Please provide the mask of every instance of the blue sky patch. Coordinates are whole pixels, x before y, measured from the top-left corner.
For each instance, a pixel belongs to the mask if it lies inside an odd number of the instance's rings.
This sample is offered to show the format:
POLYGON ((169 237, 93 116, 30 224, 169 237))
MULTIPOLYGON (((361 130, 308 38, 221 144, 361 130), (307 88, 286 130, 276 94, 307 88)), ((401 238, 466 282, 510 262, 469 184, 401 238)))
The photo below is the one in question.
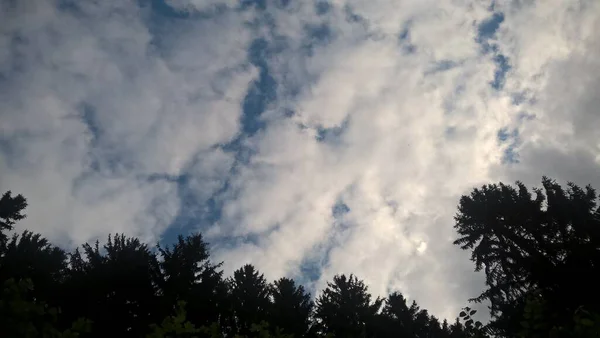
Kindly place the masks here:
POLYGON ((325 1, 317 1, 315 5, 315 10, 318 16, 319 15, 324 15, 330 12, 331 8, 331 4, 329 2, 325 1))
POLYGON ((266 61, 270 56, 269 44, 265 38, 259 38, 254 41, 251 46, 248 53, 250 62, 259 69, 259 78, 251 86, 244 100, 243 106, 242 125, 243 133, 249 136, 253 135, 259 130, 265 128, 265 122, 261 120, 260 116, 265 110, 270 102, 274 100, 276 96, 276 81, 270 73, 266 61))
POLYGON ((519 133, 518 129, 509 130, 508 126, 498 130, 497 137, 499 143, 504 144, 508 144, 508 146, 505 150, 502 160, 502 162, 506 164, 515 163, 519 163, 518 157, 518 153, 516 152, 516 148, 520 143, 519 133))
POLYGON ((415 52, 416 48, 416 47, 412 42, 411 40, 410 29, 412 22, 410 21, 405 24, 403 28, 400 32, 398 36, 398 42, 404 54, 411 54, 415 52))
MULTIPOLYGON (((491 16, 478 25, 478 33, 476 40, 482 47, 483 52, 491 55, 493 60, 497 67, 493 79, 490 84, 494 89, 499 90, 503 88, 505 79, 507 74, 511 68, 509 60, 505 55, 501 54, 496 43, 493 41, 499 28, 504 21, 505 18, 503 13, 499 12, 493 12, 491 16)), ((493 10, 494 6, 491 7, 493 10)))
POLYGON ((340 138, 347 129, 348 128, 349 120, 347 117, 339 126, 329 128, 325 128, 321 127, 317 128, 317 135, 316 137, 319 142, 324 142, 334 144, 338 143, 340 140, 340 138))

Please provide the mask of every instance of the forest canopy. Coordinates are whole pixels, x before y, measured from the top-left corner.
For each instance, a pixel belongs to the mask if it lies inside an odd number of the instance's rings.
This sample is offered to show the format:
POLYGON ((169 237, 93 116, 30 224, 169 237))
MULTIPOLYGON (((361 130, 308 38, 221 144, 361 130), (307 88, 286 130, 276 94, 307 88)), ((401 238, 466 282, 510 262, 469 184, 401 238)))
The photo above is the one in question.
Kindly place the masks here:
POLYGON ((471 253, 474 269, 486 275, 486 286, 476 298, 464 302, 486 302, 489 306, 489 323, 476 320, 481 314, 467 306, 452 321, 436 318, 414 301, 408 302, 399 289, 384 298, 374 297, 360 278, 352 274, 336 275, 314 299, 300 283, 285 277, 270 282, 252 265, 243 265, 229 277, 224 276, 221 262, 212 262, 208 245, 200 233, 181 235, 171 246, 151 245, 121 234, 109 235, 105 242, 86 243, 71 252, 56 246, 40 235, 26 230, 17 231, 18 222, 24 218, 27 205, 25 197, 7 192, 0 198, 0 337, 357 337, 455 338, 488 337, 600 337, 600 212, 596 191, 589 186, 583 188, 573 184, 563 187, 549 178, 543 178, 541 188, 528 188, 518 181, 514 186, 501 183, 482 186, 461 197, 455 218, 456 246, 471 253))

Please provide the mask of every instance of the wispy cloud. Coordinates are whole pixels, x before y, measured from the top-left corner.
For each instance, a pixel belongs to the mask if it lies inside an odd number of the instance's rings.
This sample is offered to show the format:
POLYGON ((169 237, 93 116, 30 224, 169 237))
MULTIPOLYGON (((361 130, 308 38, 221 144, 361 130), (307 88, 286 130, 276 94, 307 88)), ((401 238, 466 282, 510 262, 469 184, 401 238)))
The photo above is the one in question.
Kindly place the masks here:
POLYGON ((536 184, 542 174, 583 184, 596 183, 600 152, 597 84, 600 79, 600 9, 594 1, 365 1, 154 1, 142 6, 118 1, 58 3, 31 0, 16 3, 0 10, 0 188, 21 192, 30 199, 29 217, 24 225, 65 244, 81 243, 119 230, 151 241, 174 232, 202 229, 213 243, 215 257, 226 260, 227 272, 251 261, 271 278, 292 275, 318 288, 335 273, 352 272, 365 279, 376 294, 398 288, 437 315, 451 317, 481 286, 481 277, 472 273, 468 257, 453 246, 453 216, 459 196, 477 185, 500 179, 536 184))

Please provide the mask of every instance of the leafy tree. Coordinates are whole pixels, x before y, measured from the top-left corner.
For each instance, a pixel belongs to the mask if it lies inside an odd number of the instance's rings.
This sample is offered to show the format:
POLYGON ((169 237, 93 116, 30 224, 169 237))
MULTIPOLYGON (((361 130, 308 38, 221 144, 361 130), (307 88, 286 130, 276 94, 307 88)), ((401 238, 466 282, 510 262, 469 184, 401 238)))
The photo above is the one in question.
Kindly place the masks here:
POLYGON ((29 278, 37 288, 30 290, 31 295, 39 299, 42 299, 54 306, 58 305, 61 297, 56 291, 67 274, 66 253, 61 249, 52 245, 38 234, 34 234, 28 231, 24 231, 21 235, 14 234, 11 239, 6 243, 3 249, 3 254, 0 258, 0 284, 11 278, 17 281, 29 278))
POLYGON ((293 280, 288 278, 281 278, 273 283, 270 289, 270 293, 273 301, 271 312, 269 317, 271 325, 297 337, 304 337, 309 331, 311 323, 311 313, 314 305, 311 299, 310 294, 306 293, 303 286, 297 286, 293 280))
POLYGON ((383 301, 380 297, 371 302, 371 295, 368 293, 367 288, 363 281, 359 280, 353 275, 348 276, 342 275, 335 275, 332 282, 328 282, 327 287, 317 299, 314 316, 316 320, 315 324, 318 331, 323 334, 327 333, 331 333, 338 337, 370 337, 375 335, 375 330, 374 326, 377 315, 382 305, 383 301))
POLYGON ((570 183, 566 189, 544 177, 542 189, 528 190, 521 182, 514 187, 501 184, 484 186, 461 198, 455 227, 459 236, 455 243, 465 250, 471 250, 475 268, 486 273, 486 289, 474 301, 490 301, 492 320, 488 326, 474 320, 475 310, 465 307, 453 324, 439 320, 413 302, 409 304, 401 293, 395 291, 385 299, 372 299, 365 284, 354 276, 337 275, 322 291, 314 305, 305 289, 287 277, 269 284, 253 266, 245 265, 224 281, 220 264, 211 263, 207 245, 200 234, 179 237, 174 244, 152 250, 138 240, 121 235, 109 236, 105 244, 86 244, 70 253, 52 245, 42 236, 27 231, 7 237, 5 232, 12 232, 17 221, 23 218, 26 201, 21 195, 4 194, 0 200, 0 279, 4 286, 0 300, 0 333, 9 337, 104 337, 112 335, 121 337, 250 338, 332 337, 423 338, 483 338, 489 336, 519 338, 553 337, 578 338, 600 337, 600 236, 600 212, 595 191, 590 187, 583 189, 570 183))
POLYGON ((177 307, 175 315, 168 316, 162 321, 160 325, 154 324, 150 324, 150 333, 146 335, 146 338, 150 338, 185 337, 197 337, 201 331, 201 329, 196 328, 192 323, 187 320, 187 314, 185 310, 185 301, 178 301, 177 307))
POLYGON ((50 307, 45 303, 31 296, 31 292, 34 288, 31 279, 22 279, 18 281, 12 278, 5 281, 0 300, 0 328, 2 328, 2 337, 8 337, 31 338, 43 337, 52 338, 74 338, 79 337, 81 333, 89 332, 91 327, 91 321, 81 318, 71 324, 70 328, 63 331, 57 328, 57 318, 60 312, 56 308, 50 307))
POLYGON ((26 207, 27 205, 26 199, 20 194, 13 197, 11 195, 11 191, 6 191, 0 199, 0 248, 1 250, 7 238, 7 236, 5 232, 12 231, 16 222, 26 217, 22 212, 26 207))
POLYGON ((462 328, 468 336, 478 338, 483 337, 487 337, 489 329, 488 326, 484 325, 479 321, 475 321, 473 317, 477 312, 477 310, 474 310, 469 307, 466 307, 460 312, 459 316, 462 321, 464 321, 464 327, 462 328))
POLYGON ((108 240, 101 250, 98 242, 93 246, 86 243, 83 247, 83 255, 77 250, 71 256, 71 278, 64 284, 69 293, 64 305, 66 312, 70 318, 83 313, 95 323, 94 336, 103 337, 116 334, 120 335, 143 336, 147 331, 150 324, 156 322, 164 317, 159 305, 157 280, 160 276, 156 257, 145 244, 140 243, 138 239, 128 238, 123 235, 108 236, 108 240))

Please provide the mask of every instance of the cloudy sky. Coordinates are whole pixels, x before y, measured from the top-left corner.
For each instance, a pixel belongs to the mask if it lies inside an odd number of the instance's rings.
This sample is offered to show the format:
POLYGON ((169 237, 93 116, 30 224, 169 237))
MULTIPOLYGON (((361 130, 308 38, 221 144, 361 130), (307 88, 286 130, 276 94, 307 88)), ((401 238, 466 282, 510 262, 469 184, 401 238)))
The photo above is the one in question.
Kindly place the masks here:
POLYGON ((482 277, 473 273, 467 254, 452 246, 453 218, 459 197, 474 187, 489 182, 520 180, 536 186, 543 176, 600 186, 600 2, 594 0, 369 0, 293 1, 287 0, 102 0, 8 0, 0 2, 0 189, 24 194, 29 199, 28 217, 20 226, 40 232, 66 248, 120 231, 150 241, 170 242, 177 234, 201 230, 211 244, 215 260, 225 260, 226 274, 245 263, 256 264, 270 280, 286 274, 316 290, 335 274, 353 272, 366 281, 375 295, 398 289, 438 316, 451 317, 482 289, 482 277))

